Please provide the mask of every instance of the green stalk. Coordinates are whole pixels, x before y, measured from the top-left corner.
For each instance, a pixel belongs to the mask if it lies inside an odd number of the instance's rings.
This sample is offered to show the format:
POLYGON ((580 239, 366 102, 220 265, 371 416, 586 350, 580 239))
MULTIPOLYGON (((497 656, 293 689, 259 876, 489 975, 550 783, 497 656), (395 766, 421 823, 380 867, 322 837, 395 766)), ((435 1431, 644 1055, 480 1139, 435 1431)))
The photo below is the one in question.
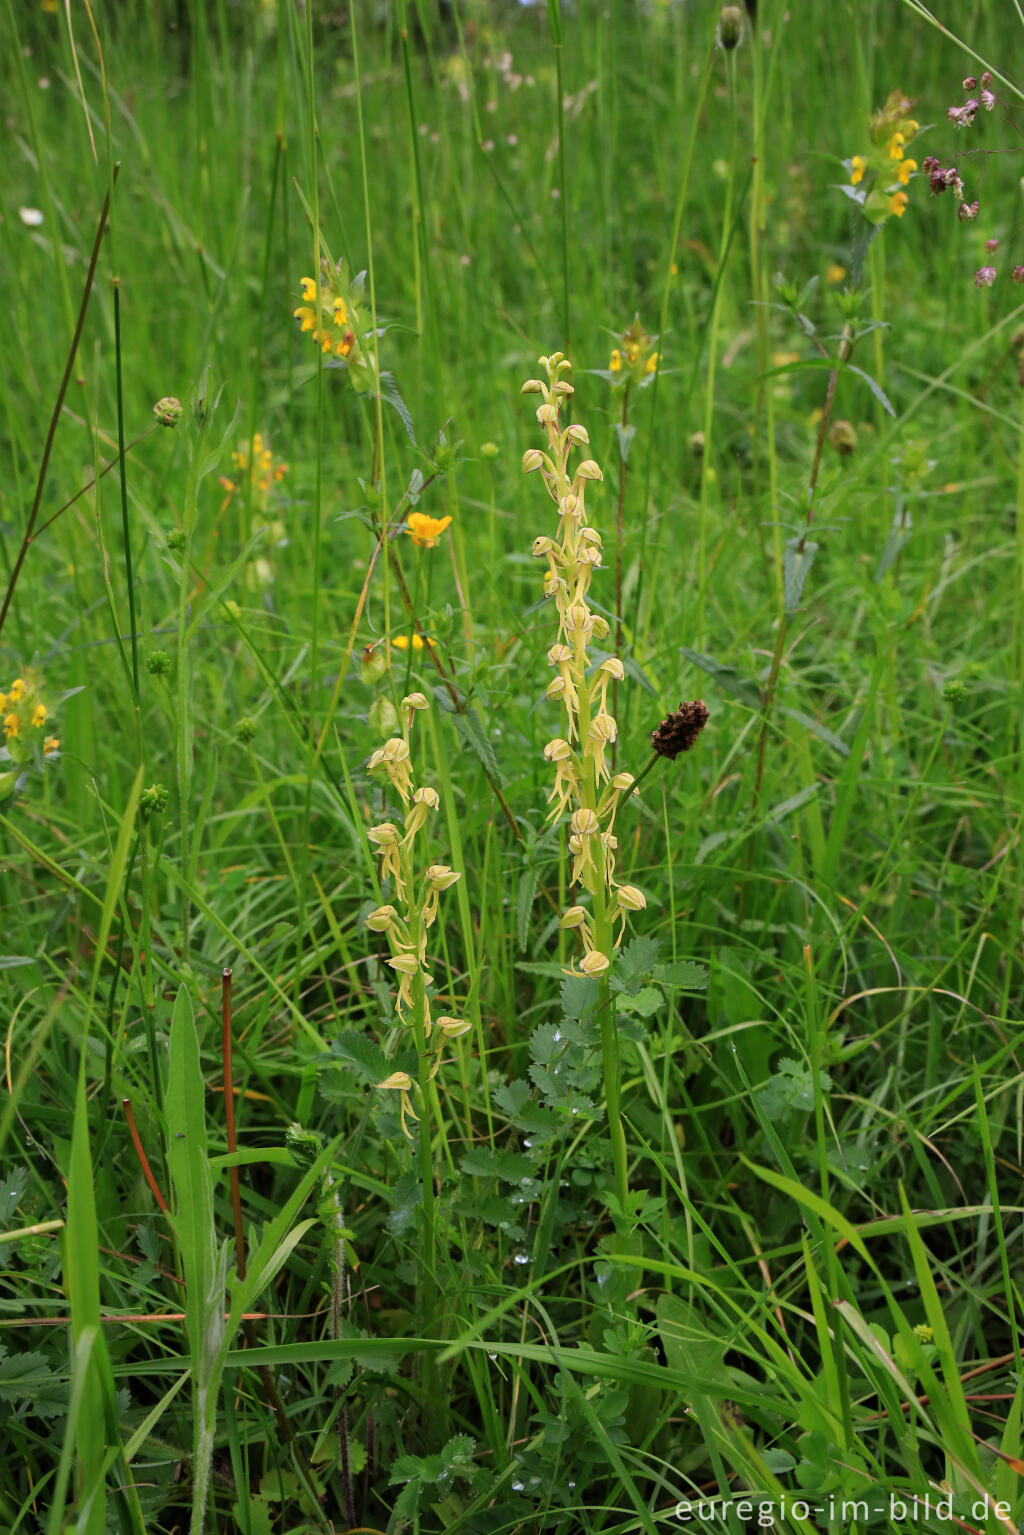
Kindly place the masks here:
POLYGON ((718 338, 721 319, 724 270, 732 234, 732 212, 736 151, 735 52, 729 51, 726 55, 729 91, 730 144, 726 181, 717 279, 709 329, 707 377, 705 387, 704 450, 702 454, 698 530, 697 595, 694 645, 700 652, 706 648, 707 537, 709 512, 708 495, 713 470, 712 455, 714 420, 714 401, 718 338))
POLYGON ((560 182, 559 195, 561 218, 561 244, 563 291, 563 327, 565 356, 571 357, 571 321, 569 263, 568 191, 566 159, 563 64, 563 41, 561 23, 560 0, 548 0, 548 10, 555 61, 557 104, 558 157, 560 182))

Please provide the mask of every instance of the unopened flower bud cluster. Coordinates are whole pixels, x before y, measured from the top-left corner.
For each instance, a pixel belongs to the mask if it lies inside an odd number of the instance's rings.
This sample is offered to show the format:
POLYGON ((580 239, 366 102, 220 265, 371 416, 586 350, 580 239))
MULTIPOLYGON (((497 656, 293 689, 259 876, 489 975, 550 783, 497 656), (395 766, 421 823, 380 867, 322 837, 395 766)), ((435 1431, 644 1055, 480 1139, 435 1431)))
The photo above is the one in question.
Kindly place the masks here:
MULTIPOLYGON (((387 962, 399 980, 395 1008, 399 1023, 415 1030, 417 1047, 432 1056, 427 1081, 436 1076, 445 1043, 467 1032, 471 1024, 458 1017, 431 1015, 429 989, 431 982, 427 952, 427 935, 437 918, 441 894, 457 882, 462 875, 445 864, 432 863, 420 868, 416 855, 417 839, 439 807, 439 797, 434 787, 415 785, 410 748, 411 727, 417 713, 430 707, 422 692, 412 692, 400 702, 401 735, 393 736, 371 755, 367 770, 388 780, 403 805, 403 824, 387 821, 370 827, 367 838, 380 855, 382 881, 389 880, 393 900, 372 910, 365 921, 368 928, 387 937, 392 956, 387 962)), ((414 1081, 407 1072, 395 1071, 377 1085, 378 1089, 399 1093, 403 1131, 410 1136, 407 1120, 418 1118, 410 1097, 414 1081)))
POLYGON ((557 635, 546 656, 554 674, 545 695, 563 710, 563 733, 548 741, 543 756, 555 768, 549 819, 569 814, 569 850, 572 855, 572 882, 591 896, 591 909, 575 904, 561 917, 562 928, 578 931, 585 952, 578 969, 588 977, 606 972, 623 935, 627 913, 644 909, 647 900, 638 888, 615 879, 617 840, 613 826, 620 800, 632 792, 633 775, 611 772, 608 755, 617 735, 617 724, 607 705, 610 683, 624 679, 624 668, 617 656, 607 656, 591 669, 590 644, 608 637, 608 622, 589 607, 588 596, 592 574, 601 561, 602 537, 588 522, 586 500, 587 483, 604 479, 595 460, 583 457, 571 471, 570 457, 590 445, 587 431, 581 424, 559 425, 563 403, 574 391, 567 377, 572 365, 559 353, 538 359, 548 380, 529 379, 521 391, 542 396, 536 415, 546 437, 547 450, 529 449, 522 459, 525 474, 538 470, 558 515, 554 535, 541 535, 533 542, 533 555, 545 562, 544 590, 558 613, 557 635))
MULTIPOLYGON (((955 166, 943 166, 937 156, 927 156, 921 166, 928 177, 932 195, 941 195, 948 190, 953 191, 959 222, 974 223, 981 208, 978 199, 967 202, 960 173, 955 166)), ((956 128, 970 128, 980 110, 992 112, 998 102, 992 88, 992 74, 986 70, 979 78, 968 76, 961 83, 967 98, 964 103, 949 105, 946 119, 956 128)), ((999 239, 989 238, 984 241, 986 260, 974 273, 973 281, 977 288, 992 287, 999 272, 990 259, 999 247, 999 239)), ((1011 267, 1011 279, 1018 285, 1024 283, 1024 264, 1011 267)))

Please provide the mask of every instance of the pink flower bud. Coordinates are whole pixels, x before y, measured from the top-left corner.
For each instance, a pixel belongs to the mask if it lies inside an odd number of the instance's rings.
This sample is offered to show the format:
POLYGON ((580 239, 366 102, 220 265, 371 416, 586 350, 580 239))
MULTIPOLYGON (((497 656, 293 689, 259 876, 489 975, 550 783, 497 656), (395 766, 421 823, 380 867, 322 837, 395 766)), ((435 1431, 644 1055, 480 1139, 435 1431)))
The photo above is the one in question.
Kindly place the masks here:
POLYGON ((989 254, 993 253, 999 248, 999 239, 991 238, 985 242, 985 249, 989 254))
POLYGON ((974 275, 974 282, 976 287, 991 287, 996 279, 997 273, 995 268, 991 266, 983 266, 978 269, 974 275))

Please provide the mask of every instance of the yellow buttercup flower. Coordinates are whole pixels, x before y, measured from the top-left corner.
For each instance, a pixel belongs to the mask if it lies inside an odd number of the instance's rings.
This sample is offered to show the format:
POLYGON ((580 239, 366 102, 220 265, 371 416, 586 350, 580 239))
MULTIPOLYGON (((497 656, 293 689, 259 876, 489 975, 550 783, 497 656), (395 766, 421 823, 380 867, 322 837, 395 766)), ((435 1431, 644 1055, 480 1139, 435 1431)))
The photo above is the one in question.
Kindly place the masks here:
POLYGON ((412 512, 407 519, 407 528, 415 544, 426 549, 435 547, 441 534, 446 530, 452 520, 451 516, 436 519, 424 513, 412 512))
POLYGON ((847 275, 845 267, 838 263, 833 263, 828 268, 826 272, 826 281, 831 285, 835 285, 843 281, 847 275))
POLYGON ((865 157, 858 155, 853 155, 851 162, 851 184, 855 186, 859 184, 862 180, 867 166, 867 161, 865 157))
POLYGON ((432 648, 433 643, 429 638, 425 638, 414 632, 411 637, 407 635, 398 635, 393 637, 391 641, 392 648, 405 652, 411 648, 413 652, 421 652, 425 646, 432 648))

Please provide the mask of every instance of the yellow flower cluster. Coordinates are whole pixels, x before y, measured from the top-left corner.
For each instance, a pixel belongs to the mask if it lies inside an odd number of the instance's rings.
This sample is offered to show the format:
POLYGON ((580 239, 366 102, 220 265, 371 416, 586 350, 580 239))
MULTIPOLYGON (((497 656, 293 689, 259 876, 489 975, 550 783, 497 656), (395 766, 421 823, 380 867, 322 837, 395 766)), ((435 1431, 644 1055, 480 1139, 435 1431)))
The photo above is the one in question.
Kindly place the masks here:
POLYGON ((324 324, 317 328, 317 284, 315 279, 306 276, 301 279, 302 296, 304 303, 293 311, 293 315, 301 320, 301 332, 311 332, 313 340, 321 345, 322 350, 339 357, 348 357, 356 341, 356 334, 350 323, 350 307, 340 286, 340 272, 334 271, 324 277, 321 289, 321 312, 324 324))
POLYGON ((273 486, 281 481, 288 472, 288 466, 281 460, 275 461, 271 450, 260 433, 254 433, 250 447, 243 444, 232 455, 232 463, 236 479, 221 475, 219 482, 228 493, 226 504, 246 480, 249 484, 252 504, 264 510, 273 486))
POLYGON ((890 93, 883 108, 872 116, 870 127, 871 145, 867 155, 855 154, 850 161, 850 185, 864 188, 862 206, 867 217, 875 224, 881 224, 890 216, 902 217, 908 201, 905 189, 918 165, 917 161, 905 155, 905 150, 919 131, 919 123, 908 115, 913 104, 900 89, 890 93))
POLYGON ((555 674, 545 691, 548 699, 562 705, 565 733, 548 741, 543 754, 555 773, 549 818, 569 814, 569 850, 573 856, 572 881, 591 897, 591 910, 577 903, 564 912, 561 927, 579 932, 584 952, 579 968, 584 975, 599 976, 606 972, 623 936, 627 913, 645 908, 646 900, 639 888, 615 880, 617 841, 613 827, 620 800, 632 792, 634 778, 629 772, 612 775, 606 754, 617 736, 617 725, 607 706, 610 683, 625 679, 621 659, 609 655, 592 670, 588 646, 607 637, 610 625, 588 605, 591 576, 601 561, 602 537, 587 519, 586 500, 587 483, 604 479, 596 461, 584 457, 570 473, 571 453, 590 445, 586 429, 576 422, 562 429, 558 421, 564 399, 574 391, 566 376, 572 367, 560 352, 539 360, 548 380, 528 379, 521 391, 543 396, 536 414, 547 440, 547 451, 532 448, 523 455, 523 471, 539 471, 558 516, 555 536, 542 535, 533 542, 533 555, 547 564, 543 588, 557 610, 559 631, 546 657, 555 674))
POLYGON ((3 749, 0 753, 4 766, 0 768, 0 802, 15 790, 22 770, 34 760, 54 755, 60 748, 59 737, 44 733, 50 714, 44 699, 42 678, 35 671, 26 670, 25 675, 16 677, 5 690, 0 691, 0 721, 3 731, 3 749))
POLYGON ((642 385, 651 380, 659 365, 659 354, 654 349, 654 341, 637 319, 618 339, 620 344, 612 350, 608 365, 608 371, 613 377, 612 381, 617 387, 633 382, 642 385))
MULTIPOLYGON (((368 771, 386 777, 402 803, 405 821, 401 828, 390 820, 371 827, 366 835, 381 857, 381 878, 390 880, 393 900, 374 909, 365 920, 371 931, 387 935, 391 954, 388 964, 399 979, 395 1007, 400 1024, 413 1030, 416 1047, 425 1068, 420 1079, 421 1087, 437 1074, 446 1042, 467 1032, 471 1025, 465 1019, 449 1016, 433 1017, 428 992, 432 978, 428 969, 427 936, 438 915, 440 894, 454 885, 462 875, 445 864, 431 863, 420 869, 416 860, 415 841, 439 806, 438 792, 428 785, 415 786, 410 749, 411 728, 417 713, 430 707, 424 694, 415 692, 402 699, 400 714, 403 735, 392 737, 369 757, 368 771)), ((419 1118, 412 1102, 413 1080, 407 1071, 395 1071, 376 1085, 380 1090, 398 1092, 403 1132, 411 1139, 408 1120, 419 1118)))

